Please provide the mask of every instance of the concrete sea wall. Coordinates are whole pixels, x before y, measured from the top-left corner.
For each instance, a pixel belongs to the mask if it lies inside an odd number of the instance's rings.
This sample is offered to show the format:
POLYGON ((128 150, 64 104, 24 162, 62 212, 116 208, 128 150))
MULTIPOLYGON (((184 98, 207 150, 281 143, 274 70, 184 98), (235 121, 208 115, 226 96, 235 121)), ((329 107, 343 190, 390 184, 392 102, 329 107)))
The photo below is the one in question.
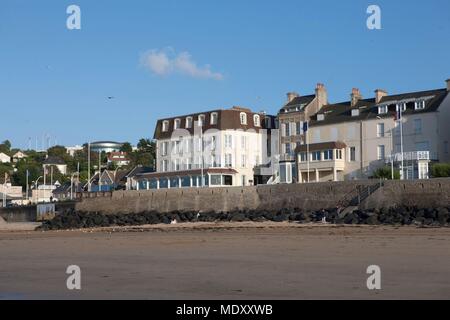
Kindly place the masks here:
MULTIPOLYGON (((83 194, 75 207, 76 211, 97 212, 106 214, 129 213, 139 213, 149 211, 155 211, 163 213, 178 211, 205 211, 226 212, 236 210, 256 210, 260 209, 275 210, 300 208, 304 210, 316 210, 335 207, 344 200, 357 196, 359 189, 374 185, 378 181, 364 181, 334 182, 325 183, 280 185, 224 188, 144 190, 138 191, 120 191, 103 193, 83 194)), ((450 202, 450 179, 442 179, 407 181, 386 181, 383 186, 361 204, 362 208, 367 209, 388 208, 398 206, 417 206, 423 208, 448 206, 450 202)))

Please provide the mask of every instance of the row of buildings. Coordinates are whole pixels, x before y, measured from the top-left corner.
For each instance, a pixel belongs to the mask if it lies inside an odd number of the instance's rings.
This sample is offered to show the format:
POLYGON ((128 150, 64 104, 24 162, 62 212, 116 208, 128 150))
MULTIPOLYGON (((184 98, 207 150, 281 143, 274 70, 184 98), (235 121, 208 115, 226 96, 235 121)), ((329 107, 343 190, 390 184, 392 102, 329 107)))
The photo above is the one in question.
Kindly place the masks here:
POLYGON ((157 120, 154 138, 157 143, 157 172, 143 173, 135 177, 137 189, 153 189, 191 187, 242 186, 261 184, 339 181, 371 178, 377 169, 388 166, 393 170, 400 170, 402 179, 425 179, 429 177, 429 162, 449 162, 450 118, 450 80, 446 80, 446 88, 392 95, 382 89, 375 90, 374 97, 364 98, 357 88, 352 89, 349 101, 338 103, 330 103, 325 85, 318 83, 313 94, 303 95, 288 93, 287 100, 275 116, 241 107, 214 110, 157 120))

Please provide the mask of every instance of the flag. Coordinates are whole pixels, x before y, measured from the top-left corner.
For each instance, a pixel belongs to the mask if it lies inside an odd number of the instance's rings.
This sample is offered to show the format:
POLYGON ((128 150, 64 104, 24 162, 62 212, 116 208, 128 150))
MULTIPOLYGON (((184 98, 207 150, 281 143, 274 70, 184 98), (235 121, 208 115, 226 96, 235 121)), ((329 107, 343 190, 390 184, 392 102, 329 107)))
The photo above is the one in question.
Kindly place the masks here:
POLYGON ((308 131, 309 127, 308 122, 305 121, 303 124, 303 132, 306 133, 308 131))

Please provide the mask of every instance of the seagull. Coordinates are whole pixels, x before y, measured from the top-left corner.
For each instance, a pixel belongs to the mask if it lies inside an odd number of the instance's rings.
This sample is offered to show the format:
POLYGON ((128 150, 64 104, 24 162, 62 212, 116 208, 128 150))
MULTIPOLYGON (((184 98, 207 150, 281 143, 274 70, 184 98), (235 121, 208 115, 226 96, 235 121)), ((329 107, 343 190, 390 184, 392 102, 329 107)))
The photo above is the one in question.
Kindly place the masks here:
POLYGON ((114 97, 112 96, 108 96, 107 99, 110 100, 114 99, 114 97))

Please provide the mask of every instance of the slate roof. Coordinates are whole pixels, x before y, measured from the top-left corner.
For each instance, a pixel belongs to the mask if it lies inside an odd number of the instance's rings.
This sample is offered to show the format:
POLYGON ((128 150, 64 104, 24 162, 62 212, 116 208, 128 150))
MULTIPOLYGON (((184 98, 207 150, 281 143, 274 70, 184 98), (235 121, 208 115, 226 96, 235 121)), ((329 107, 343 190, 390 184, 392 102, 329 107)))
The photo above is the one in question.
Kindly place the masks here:
POLYGON ((338 123, 351 122, 374 119, 378 117, 383 118, 394 118, 396 114, 396 104, 400 102, 407 102, 407 108, 402 115, 417 114, 437 111, 440 106, 448 94, 447 89, 439 89, 435 90, 431 90, 393 95, 389 95, 382 98, 378 105, 374 98, 370 99, 365 99, 359 100, 355 106, 351 106, 351 101, 326 105, 311 119, 310 126, 319 126, 338 123), (426 100, 425 108, 421 110, 414 110, 414 101, 422 99, 426 100), (388 114, 378 114, 378 106, 388 105, 388 114), (359 109, 359 116, 352 116, 352 109, 359 109), (317 117, 318 114, 324 114, 324 120, 318 122, 317 117))

